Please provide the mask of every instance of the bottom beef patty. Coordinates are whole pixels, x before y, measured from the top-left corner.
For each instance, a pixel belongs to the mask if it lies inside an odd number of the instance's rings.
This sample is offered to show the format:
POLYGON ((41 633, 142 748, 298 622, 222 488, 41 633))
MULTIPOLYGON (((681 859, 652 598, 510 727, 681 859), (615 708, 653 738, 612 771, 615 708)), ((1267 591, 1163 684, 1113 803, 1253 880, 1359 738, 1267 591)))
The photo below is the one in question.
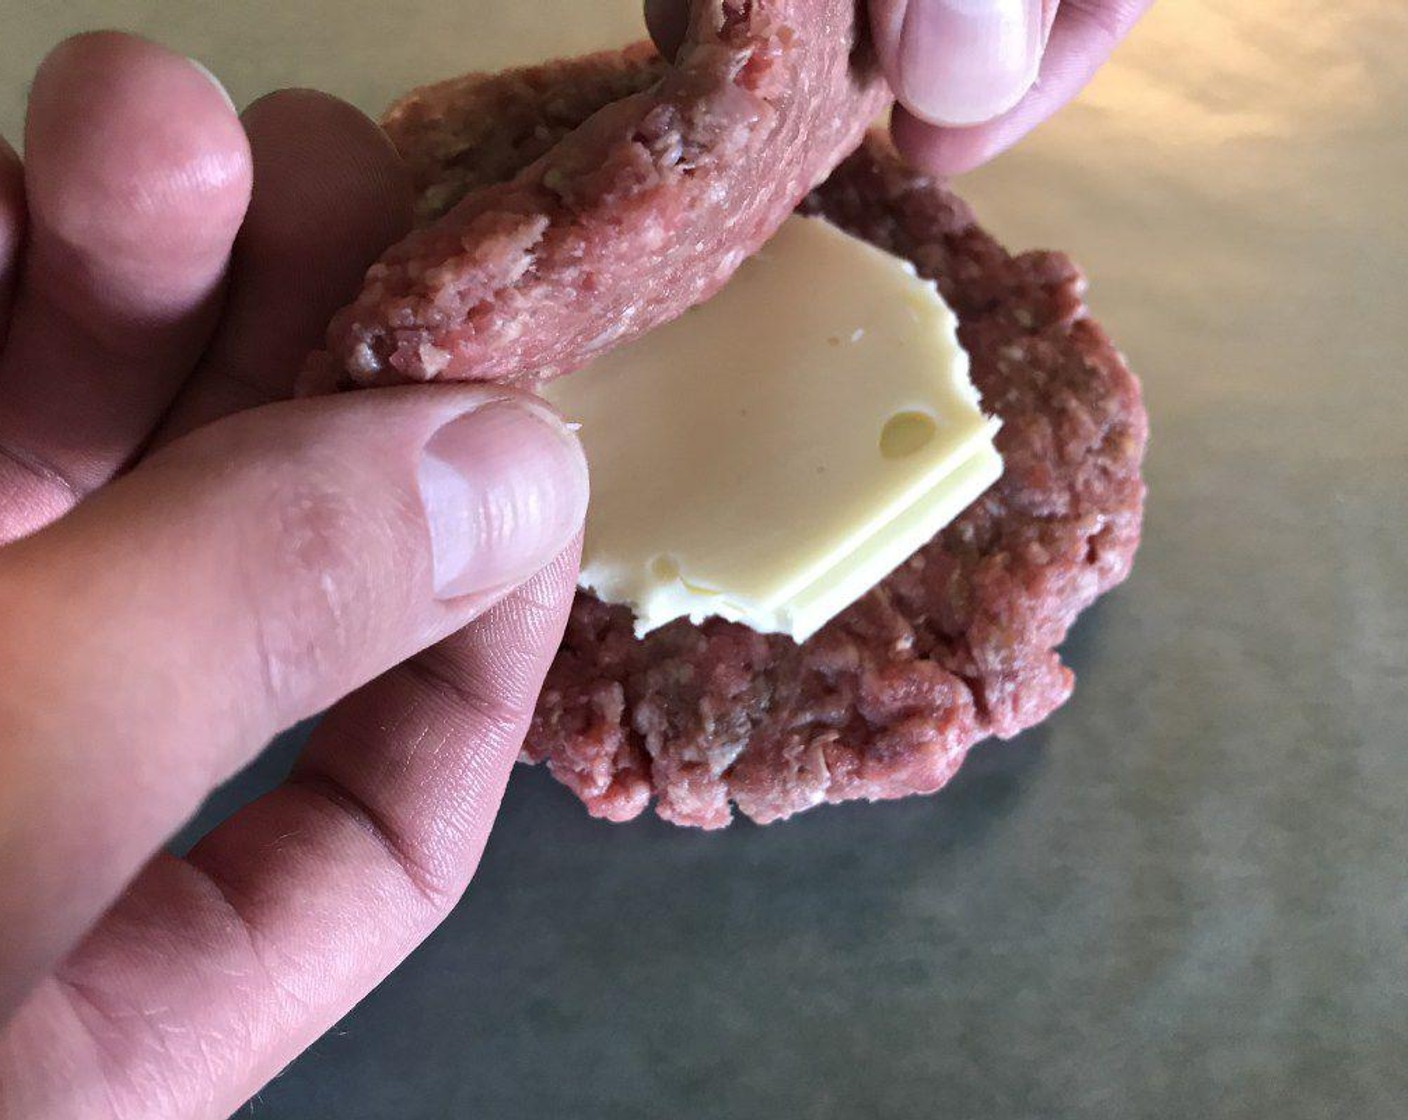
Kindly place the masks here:
MULTIPOLYGON (((1139 536, 1144 491, 1139 472, 1148 427, 1137 383, 1101 329, 1086 316, 1083 277, 1066 256, 1054 253, 1007 254, 942 185, 906 167, 881 133, 874 133, 801 206, 915 265, 956 310, 985 408, 1004 421, 997 438, 1006 472, 986 495, 878 586, 803 644, 714 619, 699 626, 680 620, 637 640, 630 611, 580 593, 536 712, 523 758, 543 763, 597 815, 622 822, 654 802, 660 816, 677 824, 713 828, 729 824, 734 807, 757 822, 773 821, 821 803, 933 792, 948 782, 972 744, 989 735, 1006 738, 1041 720, 1069 696, 1074 678, 1055 652, 1078 612, 1127 575, 1139 536)), ((604 105, 651 86, 665 69, 648 46, 491 75, 469 75, 413 92, 393 107, 383 123, 415 174, 421 222, 431 222, 468 192, 511 179, 604 105)), ((652 204, 668 215, 674 203, 666 190, 652 204)), ((772 168, 742 166, 738 174, 771 174, 772 168)))
POLYGON ((715 619, 698 626, 682 619, 637 640, 630 610, 579 593, 534 719, 523 758, 544 764, 598 816, 624 822, 652 802, 659 816, 678 825, 722 828, 737 810, 763 824, 829 801, 893 798, 936 791, 953 776, 971 745, 988 736, 1007 738, 1040 721, 1071 694, 1074 677, 1055 652, 1079 611, 1127 576, 1140 534, 1144 489, 1139 473, 1148 427, 1138 384, 1101 328, 1086 316, 1083 275, 1064 254, 1043 252, 1011 256, 977 225, 969 208, 940 184, 907 168, 880 134, 873 134, 801 207, 914 264, 955 309, 985 410, 999 416, 1004 476, 987 494, 874 589, 804 643, 715 619))

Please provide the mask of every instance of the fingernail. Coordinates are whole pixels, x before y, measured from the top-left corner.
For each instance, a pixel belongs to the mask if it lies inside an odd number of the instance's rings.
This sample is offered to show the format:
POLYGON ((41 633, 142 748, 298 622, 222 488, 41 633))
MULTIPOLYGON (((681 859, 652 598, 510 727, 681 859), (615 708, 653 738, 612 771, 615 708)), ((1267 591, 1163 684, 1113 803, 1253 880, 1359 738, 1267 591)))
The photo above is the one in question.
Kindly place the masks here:
POLYGON ((587 466, 579 441, 545 405, 510 397, 481 406, 450 421, 427 441, 418 470, 418 484, 431 539, 435 595, 442 599, 502 589, 523 582, 553 560, 581 529, 588 497, 587 466))
POLYGON ((209 68, 195 58, 188 58, 187 61, 204 77, 215 87, 231 110, 237 112, 235 103, 224 85, 209 68))
POLYGON ((957 126, 975 125, 992 119, 1014 107, 1035 82, 1044 44, 1042 0, 908 0, 899 52, 899 97, 914 114, 932 123, 957 126))

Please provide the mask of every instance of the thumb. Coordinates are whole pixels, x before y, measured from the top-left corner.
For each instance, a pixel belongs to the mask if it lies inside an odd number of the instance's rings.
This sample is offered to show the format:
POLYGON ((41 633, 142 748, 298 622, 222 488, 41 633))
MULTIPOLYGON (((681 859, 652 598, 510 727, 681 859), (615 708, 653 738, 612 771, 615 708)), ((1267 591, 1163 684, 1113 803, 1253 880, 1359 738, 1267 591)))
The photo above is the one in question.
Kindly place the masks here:
POLYGON ((933 125, 970 126, 990 121, 1012 108, 1032 89, 1058 0, 870 0, 871 22, 877 49, 897 98, 917 117, 933 125))
MULTIPOLYGON (((376 391, 278 405, 229 418, 178 441, 51 527, 0 552, 0 823, 1 977, 33 977, 73 941, 212 786, 236 770, 268 738, 452 632, 556 557, 579 532, 587 500, 586 466, 576 437, 537 399, 485 386, 376 391)), ((0 980, 0 1015, 14 992, 0 980)))

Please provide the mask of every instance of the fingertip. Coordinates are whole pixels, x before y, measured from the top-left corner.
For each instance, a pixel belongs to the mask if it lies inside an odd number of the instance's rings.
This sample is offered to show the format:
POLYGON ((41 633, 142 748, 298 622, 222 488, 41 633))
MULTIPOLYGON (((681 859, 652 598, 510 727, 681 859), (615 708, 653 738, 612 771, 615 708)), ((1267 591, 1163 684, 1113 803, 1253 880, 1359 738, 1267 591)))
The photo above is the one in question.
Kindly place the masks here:
POLYGON ((157 442, 163 442, 233 411, 290 396, 299 366, 322 339, 328 319, 356 293, 370 264, 411 227, 414 195, 410 172, 380 127, 351 105, 323 92, 289 88, 261 97, 247 108, 242 118, 252 151, 258 187, 236 245, 225 317, 200 370, 172 411, 157 442))
POLYGON ((117 31, 84 32, 60 44, 41 64, 32 87, 26 129, 26 181, 35 221, 62 245, 105 262, 126 261, 141 279, 207 270, 222 264, 249 202, 252 172, 248 143, 227 95, 199 64, 148 41, 117 31))
POLYGON ((909 0, 870 0, 868 7, 871 35, 875 49, 892 90, 898 91, 900 87, 899 74, 899 48, 904 25, 904 18, 909 0))
POLYGON ((379 252, 409 229, 413 216, 414 190, 410 172, 384 131, 358 108, 332 95, 312 89, 290 88, 269 93, 250 104, 241 118, 253 152, 261 191, 278 195, 276 200, 261 200, 248 233, 273 247, 287 235, 307 239, 331 200, 342 200, 335 232, 340 242, 358 247, 357 257, 379 252))
POLYGON ((431 541, 436 597, 446 600, 495 592, 519 585, 553 561, 581 530, 589 497, 588 466, 579 440, 556 413, 531 397, 506 395, 462 414, 442 426, 425 445, 418 468, 418 487, 431 541))
POLYGON ((987 0, 976 4, 969 0, 908 0, 889 77, 898 97, 914 115, 941 126, 970 126, 984 123, 1011 109, 1028 92, 1036 78, 1045 41, 1044 0, 987 0))
POLYGON ((689 10, 685 0, 645 0, 645 18, 648 31, 662 57, 666 59, 673 59, 684 42, 688 30, 689 10))
POLYGON ((1082 4, 1067 3, 1046 11, 1045 43, 1038 79, 1014 107, 985 123, 968 127, 931 124, 904 106, 897 106, 892 119, 892 134, 898 150, 913 164, 936 175, 953 176, 974 169, 1012 146, 1074 98, 1105 62, 1153 0, 1092 0, 1082 4))

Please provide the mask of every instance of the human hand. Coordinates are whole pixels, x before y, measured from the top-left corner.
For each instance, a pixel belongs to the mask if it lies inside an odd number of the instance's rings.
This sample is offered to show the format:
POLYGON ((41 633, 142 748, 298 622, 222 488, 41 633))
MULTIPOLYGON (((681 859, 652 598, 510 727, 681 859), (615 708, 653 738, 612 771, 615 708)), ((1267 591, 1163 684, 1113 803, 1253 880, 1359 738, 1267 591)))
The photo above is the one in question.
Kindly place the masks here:
POLYGON ((48 58, 33 82, 24 162, 0 145, 0 957, 0 1117, 224 1117, 347 1010, 440 922, 473 872, 571 601, 587 481, 578 443, 552 414, 514 394, 473 386, 420 387, 281 404, 304 357, 378 252, 408 225, 411 195, 399 162, 377 128, 343 102, 303 91, 271 95, 238 119, 220 90, 184 59, 132 37, 104 33, 71 40, 48 58), (184 860, 157 852, 163 840, 276 731, 333 703, 288 781, 207 836, 184 860))
MULTIPOLYGON (((970 170, 1005 150, 1068 102, 1085 85, 1154 0, 869 0, 869 18, 877 49, 898 103, 891 126, 896 143, 908 160, 937 174, 951 175, 970 170)), ((646 18, 652 34, 663 53, 671 54, 683 39, 688 0, 646 0, 646 18)))

